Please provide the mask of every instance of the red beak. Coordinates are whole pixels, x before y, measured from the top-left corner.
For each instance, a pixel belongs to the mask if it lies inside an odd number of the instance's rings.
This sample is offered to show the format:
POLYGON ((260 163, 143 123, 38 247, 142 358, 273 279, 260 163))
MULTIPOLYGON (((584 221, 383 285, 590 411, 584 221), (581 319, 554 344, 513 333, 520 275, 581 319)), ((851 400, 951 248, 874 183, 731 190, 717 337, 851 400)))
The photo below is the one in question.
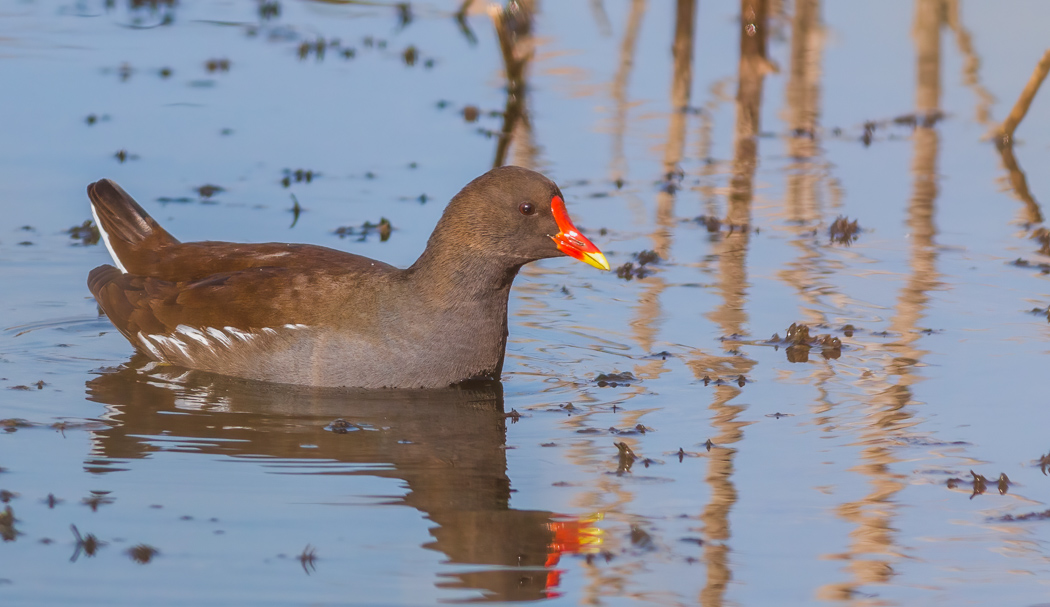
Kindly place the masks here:
POLYGON ((607 260, 600 250, 586 237, 580 234, 569 218, 564 201, 558 195, 551 199, 551 205, 553 216, 560 231, 557 235, 551 237, 557 245, 558 250, 570 256, 602 270, 611 270, 610 266, 607 260))

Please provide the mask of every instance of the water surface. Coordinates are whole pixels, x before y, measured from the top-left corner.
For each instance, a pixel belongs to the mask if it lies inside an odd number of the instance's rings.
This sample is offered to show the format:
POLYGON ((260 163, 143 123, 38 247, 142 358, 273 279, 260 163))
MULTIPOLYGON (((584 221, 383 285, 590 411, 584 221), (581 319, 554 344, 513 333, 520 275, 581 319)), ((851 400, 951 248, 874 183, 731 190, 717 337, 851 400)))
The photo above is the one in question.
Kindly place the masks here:
POLYGON ((284 605, 544 601, 561 604, 790 605, 1040 604, 1050 589, 1046 380, 1050 258, 1038 239, 1050 151, 1050 95, 1037 96, 1009 149, 999 151, 990 135, 1009 111, 1043 53, 1050 6, 1035 0, 985 3, 946 0, 759 3, 665 1, 545 2, 499 25, 478 1, 457 20, 460 2, 262 2, 9 1, 0 6, 0 105, 5 123, 0 151, 0 420, 0 508, 0 594, 5 605, 284 605), (84 187, 103 176, 115 179, 180 240, 309 241, 408 266, 421 251, 446 202, 465 183, 498 163, 541 169, 561 184, 573 217, 620 271, 603 273, 565 258, 527 266, 514 285, 504 381, 431 392, 347 392, 273 386, 150 366, 99 314, 83 283, 108 253, 67 233, 90 218, 84 187), (840 215, 860 228, 850 243, 833 240, 830 229, 840 215), (815 341, 793 344, 784 338, 792 323, 804 324, 815 341), (389 240, 360 228, 383 218, 395 226, 389 240), (639 254, 649 250, 660 260, 640 266, 639 254))

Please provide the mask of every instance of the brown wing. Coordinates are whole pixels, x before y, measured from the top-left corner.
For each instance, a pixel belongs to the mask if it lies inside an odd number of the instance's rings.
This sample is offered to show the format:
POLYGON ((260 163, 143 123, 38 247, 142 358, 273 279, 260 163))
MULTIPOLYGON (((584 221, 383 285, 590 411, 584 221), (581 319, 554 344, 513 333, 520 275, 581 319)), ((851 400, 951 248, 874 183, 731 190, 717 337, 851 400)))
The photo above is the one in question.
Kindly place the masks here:
MULTIPOLYGON (((88 287, 111 321, 131 343, 144 352, 139 335, 172 335, 182 326, 199 330, 231 328, 246 332, 289 325, 328 325, 354 322, 352 316, 366 314, 374 306, 352 305, 356 294, 374 291, 374 285, 360 284, 384 278, 385 272, 362 274, 338 269, 256 268, 217 274, 201 280, 178 282, 123 273, 113 266, 103 265, 89 273, 88 287), (318 293, 346 293, 345 297, 317 297, 318 293)), ((362 318, 359 326, 368 326, 370 320, 362 318)))
POLYGON ((322 267, 337 267, 351 271, 393 270, 392 266, 363 257, 320 246, 282 243, 246 244, 223 242, 198 242, 182 243, 167 232, 128 194, 113 181, 104 179, 87 186, 92 209, 108 249, 118 262, 129 274, 178 282, 201 280, 215 275, 257 268, 287 268, 310 269, 322 267))
POLYGON ((179 244, 168 246, 155 254, 145 253, 149 263, 125 264, 130 273, 160 278, 175 282, 186 282, 206 279, 217 275, 257 269, 290 269, 306 272, 329 268, 344 272, 386 272, 396 270, 393 266, 361 256, 315 245, 275 243, 249 244, 205 241, 179 244))

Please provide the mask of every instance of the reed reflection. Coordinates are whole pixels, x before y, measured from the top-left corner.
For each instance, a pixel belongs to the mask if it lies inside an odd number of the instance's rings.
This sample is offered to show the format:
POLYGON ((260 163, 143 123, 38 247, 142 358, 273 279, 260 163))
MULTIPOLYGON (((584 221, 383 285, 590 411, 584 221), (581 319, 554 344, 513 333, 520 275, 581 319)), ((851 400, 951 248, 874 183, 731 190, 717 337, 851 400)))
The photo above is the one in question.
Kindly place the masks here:
POLYGON ((93 432, 93 448, 85 469, 95 473, 111 473, 138 466, 137 462, 159 451, 191 449, 200 455, 261 460, 262 465, 279 465, 282 473, 323 474, 328 477, 365 475, 403 480, 409 491, 387 503, 407 505, 421 511, 435 524, 430 530, 433 540, 422 546, 445 554, 451 563, 479 566, 471 572, 439 573, 437 587, 475 589, 491 601, 534 600, 556 596, 561 571, 556 567, 562 554, 580 552, 596 535, 589 521, 557 516, 551 512, 510 509, 510 487, 505 454, 506 422, 501 383, 487 382, 440 390, 401 391, 328 390, 256 383, 166 367, 152 367, 141 359, 118 370, 103 374, 87 383, 88 399, 107 405, 107 429, 93 432))
POLYGON ((632 0, 623 37, 620 46, 617 67, 611 87, 614 111, 612 122, 613 138, 611 144, 612 167, 611 174, 612 181, 620 187, 626 179, 628 172, 625 151, 625 139, 628 111, 630 106, 627 94, 629 80, 634 67, 638 36, 646 10, 647 0, 632 0))
POLYGON ((504 165, 515 141, 513 164, 528 168, 535 168, 538 150, 534 141, 527 105, 527 83, 528 69, 534 56, 536 45, 532 34, 535 5, 534 0, 509 0, 504 8, 496 8, 490 12, 494 23, 503 61, 507 85, 502 127, 498 137, 493 166, 499 167, 504 165))
MULTIPOLYGON (((729 231, 715 241, 718 268, 717 285, 723 302, 707 315, 725 335, 746 333, 747 278, 746 269, 754 175, 757 165, 759 122, 764 78, 769 69, 766 48, 769 8, 766 0, 742 0, 740 4, 739 55, 732 171, 726 217, 729 231)), ((729 382, 714 387, 711 407, 715 434, 710 440, 716 445, 711 451, 705 481, 711 486, 711 499, 699 516, 703 526, 698 530, 705 540, 702 560, 706 566, 707 578, 698 600, 703 605, 716 606, 724 604, 731 575, 729 514, 738 497, 732 478, 735 468, 735 444, 743 440, 743 428, 750 423, 737 419, 747 406, 733 402, 743 391, 735 384, 729 382)), ((727 350, 722 356, 696 352, 688 362, 696 378, 712 377, 746 376, 756 363, 751 359, 727 350)))
POLYGON ((795 288, 797 296, 804 302, 802 313, 806 323, 817 325, 827 322, 821 300, 835 289, 823 279, 834 261, 828 259, 823 248, 812 236, 813 228, 823 221, 822 188, 828 179, 829 164, 823 160, 819 136, 819 121, 821 110, 821 67, 824 37, 820 0, 796 0, 791 21, 791 37, 789 73, 785 98, 786 107, 783 113, 791 133, 786 143, 789 157, 793 160, 787 169, 784 208, 785 217, 794 236, 790 244, 800 252, 798 257, 777 274, 785 283, 795 288))
MULTIPOLYGON (((938 288, 935 207, 938 190, 937 160, 939 153, 939 138, 934 121, 919 121, 913 134, 912 191, 906 220, 911 238, 909 257, 911 273, 899 294, 889 330, 899 337, 884 347, 893 356, 880 373, 884 387, 871 401, 867 424, 858 438, 862 463, 854 469, 868 477, 870 492, 860 500, 842 503, 838 514, 855 525, 847 555, 852 581, 822 587, 818 594, 821 598, 842 600, 855 597, 861 586, 889 583, 903 551, 897 544, 894 521, 898 516, 897 494, 906 487, 904 479, 891 468, 898 463, 892 440, 906 434, 915 421, 913 385, 922 379, 915 371, 927 352, 919 348, 917 342, 924 336, 920 324, 929 302, 929 292, 938 288)), ((918 113, 929 116, 940 111, 941 87, 941 34, 946 14, 944 0, 916 0, 913 31, 916 48, 917 72, 916 103, 918 113)))
MULTIPOLYGON (((1050 71, 1050 50, 1047 49, 1007 117, 994 133, 996 142, 1004 167, 1007 171, 1009 184, 1015 196, 1024 203, 1024 207, 1022 223, 1029 229, 1034 228, 1044 220, 1040 207, 1029 190, 1026 177, 1013 152, 1014 133, 1027 113, 1032 102, 1050 71)), ((1045 229, 1041 230, 1045 235, 1045 229)))

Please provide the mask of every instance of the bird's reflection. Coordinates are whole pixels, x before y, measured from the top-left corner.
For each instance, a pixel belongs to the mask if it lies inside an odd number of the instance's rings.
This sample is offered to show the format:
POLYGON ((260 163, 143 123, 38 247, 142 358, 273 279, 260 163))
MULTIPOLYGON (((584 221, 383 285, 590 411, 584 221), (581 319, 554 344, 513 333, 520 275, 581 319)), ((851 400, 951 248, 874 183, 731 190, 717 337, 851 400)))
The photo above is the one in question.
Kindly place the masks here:
POLYGON ((196 453, 259 459, 281 466, 283 472, 365 475, 402 479, 408 486, 407 494, 388 503, 408 505, 425 513, 435 525, 430 531, 434 539, 423 547, 443 552, 451 563, 478 566, 470 571, 441 574, 438 587, 479 590, 484 601, 534 600, 556 596, 560 572, 557 567, 561 554, 579 552, 598 532, 588 521, 562 517, 546 511, 511 510, 505 451, 506 425, 502 387, 499 382, 478 382, 441 390, 336 390, 265 384, 166 367, 135 359, 120 369, 104 373, 87 383, 88 399, 107 405, 108 428, 94 433, 92 454, 85 464, 89 472, 102 473, 128 469, 153 452, 191 447, 196 453))

